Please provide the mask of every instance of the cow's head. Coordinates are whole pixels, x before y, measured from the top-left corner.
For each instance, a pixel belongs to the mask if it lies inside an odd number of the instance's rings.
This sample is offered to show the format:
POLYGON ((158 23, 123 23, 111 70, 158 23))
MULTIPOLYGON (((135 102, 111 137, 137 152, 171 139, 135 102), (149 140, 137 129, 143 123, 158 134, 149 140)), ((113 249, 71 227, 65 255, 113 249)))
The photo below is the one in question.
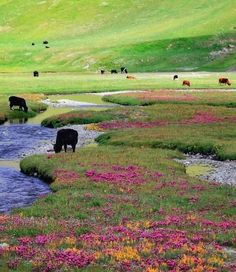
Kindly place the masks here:
POLYGON ((57 153, 61 152, 62 148, 62 145, 54 144, 53 146, 55 153, 57 153))
POLYGON ((26 112, 28 112, 28 107, 26 105, 24 108, 24 112, 28 113, 26 112))
POLYGON ((228 79, 227 83, 230 87, 231 84, 230 81, 228 79))

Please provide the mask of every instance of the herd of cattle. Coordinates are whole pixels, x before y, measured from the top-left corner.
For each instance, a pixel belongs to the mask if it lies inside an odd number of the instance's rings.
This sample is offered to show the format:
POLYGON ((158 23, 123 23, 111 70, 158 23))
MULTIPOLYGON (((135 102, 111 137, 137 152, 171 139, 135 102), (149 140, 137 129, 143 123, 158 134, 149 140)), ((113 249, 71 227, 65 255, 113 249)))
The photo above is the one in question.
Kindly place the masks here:
MULTIPOLYGON (((56 154, 57 153, 61 152, 63 145, 64 147, 65 153, 67 150, 67 145, 71 145, 72 147, 73 152, 75 152, 76 145, 78 142, 78 133, 76 130, 70 129, 62 129, 57 132, 56 142, 54 146, 54 150, 56 154)), ((9 99, 9 105, 11 110, 12 110, 14 106, 18 106, 20 111, 28 112, 28 108, 26 102, 24 98, 14 96, 10 96, 9 99)), ((219 84, 231 85, 231 84, 228 78, 219 78, 219 84)), ((188 80, 183 80, 183 81, 182 85, 190 87, 191 85, 190 81, 188 80)), ((121 68, 121 73, 127 73, 127 69, 124 67, 121 68)), ((175 80, 179 78, 179 76, 174 74, 173 79, 174 80, 175 80)), ((128 75, 127 78, 130 79, 135 79, 135 77, 128 75)), ((34 74, 35 72, 37 77, 37 71, 34 71, 34 74)))

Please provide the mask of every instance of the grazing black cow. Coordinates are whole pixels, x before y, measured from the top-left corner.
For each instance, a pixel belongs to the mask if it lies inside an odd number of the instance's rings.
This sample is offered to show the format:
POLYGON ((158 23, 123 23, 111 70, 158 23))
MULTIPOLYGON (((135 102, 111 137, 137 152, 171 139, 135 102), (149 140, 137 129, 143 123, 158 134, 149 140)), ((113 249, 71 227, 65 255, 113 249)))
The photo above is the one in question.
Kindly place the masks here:
POLYGON ((118 73, 116 69, 112 69, 114 70, 111 70, 111 74, 117 74, 118 73))
POLYGON ((47 49, 51 47, 47 46, 45 46, 46 49, 47 47, 47 49))
POLYGON ((32 46, 36 45, 34 44, 36 43, 32 43, 32 46))
POLYGON ((178 75, 174 75, 173 80, 174 80, 178 79, 178 75))
POLYGON ((73 152, 75 152, 75 148, 77 143, 78 143, 78 133, 76 130, 72 129, 62 129, 57 132, 56 143, 54 146, 54 150, 56 154, 57 153, 61 152, 62 148, 63 145, 64 147, 65 153, 67 150, 67 145, 71 145, 73 150, 73 152))
POLYGON ((39 72, 38 71, 34 71, 33 74, 34 77, 39 77, 39 72))
POLYGON ((26 104, 26 102, 24 98, 14 96, 10 96, 9 99, 10 104, 10 108, 12 111, 12 107, 15 106, 19 106, 19 109, 22 110, 23 110, 23 108, 26 113, 28 112, 28 108, 26 104))
POLYGON ((126 68, 125 67, 121 67, 120 69, 122 74, 123 72, 124 74, 124 72, 126 68))
POLYGON ((46 40, 42 42, 44 43, 42 44, 48 44, 48 41, 46 40))
POLYGON ((121 67, 120 69, 122 74, 125 73, 126 73, 127 75, 128 71, 126 67, 121 67))
POLYGON ((105 72, 105 70, 101 70, 101 74, 104 74, 105 72))

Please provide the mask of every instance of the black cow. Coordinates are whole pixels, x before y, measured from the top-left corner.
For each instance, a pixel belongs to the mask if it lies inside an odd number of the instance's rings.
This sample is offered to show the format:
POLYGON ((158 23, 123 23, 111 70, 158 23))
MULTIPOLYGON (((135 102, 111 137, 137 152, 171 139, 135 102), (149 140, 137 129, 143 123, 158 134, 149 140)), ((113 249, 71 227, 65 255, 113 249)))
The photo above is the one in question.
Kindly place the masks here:
POLYGON ((127 68, 123 67, 120 68, 121 72, 122 73, 126 73, 127 75, 128 71, 127 68))
POLYGON ((178 75, 174 75, 173 80, 174 80, 178 79, 178 75))
POLYGON ((45 46, 46 49, 47 47, 47 49, 51 47, 47 46, 45 46))
POLYGON ((76 130, 72 129, 62 129, 57 132, 56 144, 54 145, 54 149, 55 153, 57 153, 61 152, 62 148, 63 145, 64 147, 65 153, 67 150, 67 145, 71 145, 73 150, 73 152, 75 152, 75 148, 77 143, 78 143, 78 133, 76 130))
POLYGON ((127 69, 125 67, 121 67, 120 69, 122 74, 123 72, 124 74, 124 70, 127 69))
POLYGON ((48 41, 46 40, 42 42, 44 43, 42 44, 48 44, 48 41))
POLYGON ((32 43, 32 46, 36 45, 34 44, 36 43, 32 43))
POLYGON ((34 77, 39 77, 39 72, 38 71, 34 71, 33 74, 34 77))
POLYGON ((10 107, 11 111, 12 109, 12 107, 15 106, 19 106, 19 110, 23 110, 24 108, 24 112, 28 113, 26 112, 28 112, 28 107, 27 107, 25 99, 20 97, 13 96, 9 97, 10 107))
POLYGON ((111 74, 117 74, 118 73, 116 69, 112 69, 114 70, 111 70, 111 74))
POLYGON ((104 74, 105 72, 105 70, 101 70, 101 74, 104 74))

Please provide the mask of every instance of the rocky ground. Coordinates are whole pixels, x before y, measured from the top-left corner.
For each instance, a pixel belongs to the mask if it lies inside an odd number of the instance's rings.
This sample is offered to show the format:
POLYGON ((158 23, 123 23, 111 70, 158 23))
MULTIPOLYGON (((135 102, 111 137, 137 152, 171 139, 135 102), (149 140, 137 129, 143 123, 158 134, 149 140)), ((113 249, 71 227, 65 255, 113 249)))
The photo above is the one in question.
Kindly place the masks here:
POLYGON ((223 183, 232 185, 236 185, 236 161, 219 161, 215 160, 211 157, 209 157, 198 155, 186 155, 186 158, 183 160, 176 160, 179 162, 183 164, 187 167, 191 166, 192 165, 203 165, 210 166, 211 170, 206 173, 202 175, 200 173, 199 177, 206 180, 210 181, 223 183))
MULTIPOLYGON (((59 130, 63 128, 71 128, 77 131, 78 133, 78 141, 77 148, 94 143, 94 139, 97 137, 102 133, 100 132, 94 131, 86 129, 85 126, 86 125, 70 125, 72 126, 67 126, 57 129, 59 130)), ((55 141, 48 140, 41 142, 39 142, 37 147, 36 147, 29 153, 25 155, 29 156, 27 155, 37 154, 41 154, 54 152, 52 147, 54 142, 55 141)), ((68 146, 69 151, 70 150, 70 146, 68 146)))

